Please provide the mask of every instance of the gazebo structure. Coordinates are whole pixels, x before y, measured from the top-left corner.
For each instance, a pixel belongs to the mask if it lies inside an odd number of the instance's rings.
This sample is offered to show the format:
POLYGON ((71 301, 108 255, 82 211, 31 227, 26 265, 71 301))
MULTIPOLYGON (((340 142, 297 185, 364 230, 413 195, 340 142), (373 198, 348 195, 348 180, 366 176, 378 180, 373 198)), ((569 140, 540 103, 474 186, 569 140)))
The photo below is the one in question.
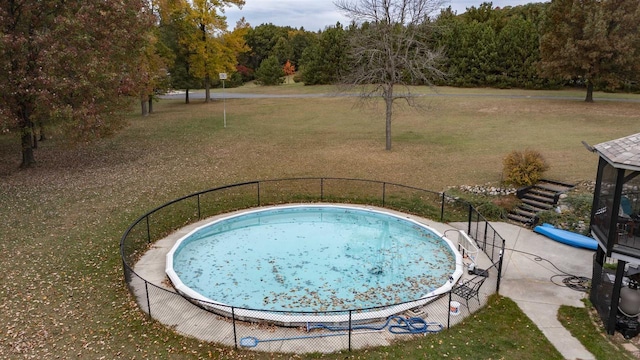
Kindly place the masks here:
POLYGON ((588 148, 599 155, 596 184, 591 215, 591 234, 598 241, 599 246, 594 257, 592 283, 590 299, 598 311, 608 333, 613 334, 617 329, 626 337, 636 336, 639 330, 637 318, 640 311, 640 292, 637 287, 640 280, 640 175, 640 133, 599 144, 588 148))

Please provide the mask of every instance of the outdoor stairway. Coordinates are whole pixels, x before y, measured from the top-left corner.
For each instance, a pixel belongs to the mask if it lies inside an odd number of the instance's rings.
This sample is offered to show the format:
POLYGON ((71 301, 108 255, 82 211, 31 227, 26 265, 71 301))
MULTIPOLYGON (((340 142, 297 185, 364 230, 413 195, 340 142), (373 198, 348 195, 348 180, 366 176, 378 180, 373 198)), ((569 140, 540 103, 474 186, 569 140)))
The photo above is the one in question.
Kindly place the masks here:
POLYGON ((573 188, 573 185, 550 180, 540 180, 536 185, 524 188, 518 190, 517 196, 523 203, 507 215, 509 220, 522 225, 531 226, 535 225, 537 213, 543 211, 552 209, 557 205, 560 194, 564 193, 573 188))

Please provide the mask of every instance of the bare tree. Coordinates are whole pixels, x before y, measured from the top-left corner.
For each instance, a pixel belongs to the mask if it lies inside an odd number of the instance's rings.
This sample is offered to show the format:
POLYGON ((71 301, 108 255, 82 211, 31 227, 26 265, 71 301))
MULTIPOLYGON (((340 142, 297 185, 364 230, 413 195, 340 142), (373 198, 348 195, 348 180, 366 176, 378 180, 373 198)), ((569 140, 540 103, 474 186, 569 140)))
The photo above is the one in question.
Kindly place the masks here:
POLYGON ((391 151, 391 124, 394 100, 403 99, 410 106, 415 106, 415 97, 411 92, 409 85, 432 85, 434 79, 445 76, 437 67, 443 57, 441 50, 435 49, 430 38, 433 33, 432 26, 429 16, 442 7, 446 0, 337 0, 334 4, 354 23, 349 32, 349 59, 353 63, 346 67, 348 72, 341 75, 341 83, 348 88, 359 88, 361 100, 381 97, 385 100, 386 114, 386 149, 391 151), (403 92, 394 92, 395 85, 403 86, 403 92))

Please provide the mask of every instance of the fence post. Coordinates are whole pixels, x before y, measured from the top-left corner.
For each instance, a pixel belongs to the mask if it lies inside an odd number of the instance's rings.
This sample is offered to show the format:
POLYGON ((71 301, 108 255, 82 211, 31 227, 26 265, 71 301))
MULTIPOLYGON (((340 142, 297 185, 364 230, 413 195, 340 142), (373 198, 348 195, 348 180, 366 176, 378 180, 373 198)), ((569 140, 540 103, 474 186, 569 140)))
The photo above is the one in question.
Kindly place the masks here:
POLYGON ((260 191, 260 182, 257 182, 257 200, 258 206, 261 206, 260 191))
POLYGON ((444 218, 445 202, 446 196, 445 192, 442 192, 441 207, 440 222, 444 222, 444 218))
POLYGON ((324 201, 324 178, 321 178, 320 181, 320 200, 321 202, 324 201))
POLYGON ((201 207, 200 198, 200 194, 198 194, 197 197, 197 202, 198 216, 199 221, 201 218, 201 207))
POLYGON ((450 327, 451 313, 450 309, 452 298, 452 291, 449 291, 448 294, 447 312, 447 329, 451 328, 450 327))
POLYGON ((149 244, 151 243, 150 228, 149 220, 149 216, 147 214, 146 219, 147 237, 148 242, 149 244))
POLYGON ((349 310, 349 321, 348 340, 348 350, 351 351, 352 349, 351 345, 352 341, 352 310, 349 310))
POLYGON ((474 238, 477 237, 477 234, 471 235, 471 228, 473 213, 473 208, 471 204, 469 204, 468 217, 468 229, 467 233, 474 238))
POLYGON ((386 189, 386 182, 383 182, 382 197, 382 206, 384 209, 385 205, 386 189))
POLYGON ((503 263, 504 245, 505 241, 503 240, 502 248, 501 249, 499 253, 499 257, 498 270, 496 285, 496 293, 499 294, 500 282, 501 284, 501 278, 503 263))
POLYGON ((148 283, 147 281, 143 279, 144 281, 145 287, 145 291, 147 303, 149 319, 152 319, 151 312, 149 294, 148 287, 148 283))
MULTIPOLYGON (((483 243, 484 245, 483 249, 486 253, 487 243, 487 237, 489 224, 487 220, 485 218, 485 226, 483 239, 483 243)), ((493 259, 492 260, 493 262, 493 259)))
POLYGON ((233 330, 234 338, 234 347, 236 351, 238 349, 237 340, 236 324, 235 317, 234 307, 231 307, 232 319, 233 330))
MULTIPOLYGON (((492 248, 495 249, 496 245, 496 235, 498 235, 496 231, 492 228, 493 232, 492 230, 493 237, 492 235, 492 248)), ((504 239, 503 241, 502 248, 504 248, 504 239)), ((493 251, 492 252, 493 254, 493 251)))

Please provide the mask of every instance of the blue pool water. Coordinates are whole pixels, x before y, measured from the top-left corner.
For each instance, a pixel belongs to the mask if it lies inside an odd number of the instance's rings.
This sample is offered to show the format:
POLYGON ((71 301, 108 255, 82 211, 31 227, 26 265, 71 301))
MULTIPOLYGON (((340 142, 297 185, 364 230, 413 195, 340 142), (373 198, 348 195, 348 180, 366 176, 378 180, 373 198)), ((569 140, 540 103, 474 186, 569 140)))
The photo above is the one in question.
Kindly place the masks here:
POLYGON ((392 304, 417 299, 446 283, 456 267, 454 250, 433 230, 410 220, 386 213, 351 207, 329 206, 289 206, 249 212, 219 220, 199 228, 179 241, 168 255, 174 271, 184 285, 207 299, 220 303, 242 307, 267 310, 320 311, 362 308, 392 304))

